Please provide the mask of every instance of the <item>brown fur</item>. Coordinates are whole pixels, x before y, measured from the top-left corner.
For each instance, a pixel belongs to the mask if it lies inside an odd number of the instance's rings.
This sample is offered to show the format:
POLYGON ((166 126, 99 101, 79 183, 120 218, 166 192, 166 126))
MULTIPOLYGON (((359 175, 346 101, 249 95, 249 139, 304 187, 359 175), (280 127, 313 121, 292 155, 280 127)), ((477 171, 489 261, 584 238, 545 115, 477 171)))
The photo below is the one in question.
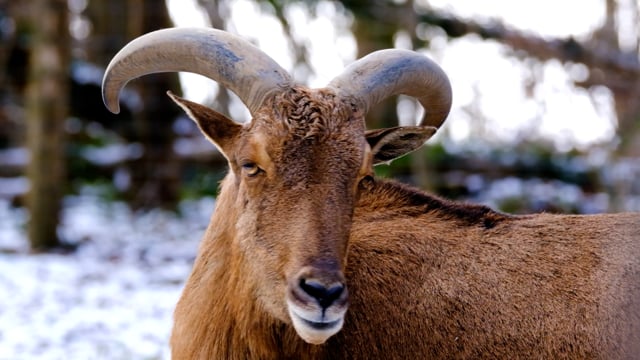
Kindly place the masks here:
POLYGON ((483 206, 448 202, 395 182, 370 179, 373 154, 369 154, 361 114, 326 90, 313 91, 297 88, 272 100, 248 127, 235 126, 214 111, 180 99, 176 100, 194 117, 205 134, 220 147, 229 161, 230 171, 223 182, 214 215, 205 234, 194 267, 175 312, 175 322, 171 342, 174 359, 444 359, 448 358, 563 359, 631 359, 640 355, 640 214, 580 216, 550 215, 509 216, 483 206), (345 273, 350 303, 342 330, 321 345, 307 344, 297 335, 285 310, 284 299, 290 279, 302 265, 345 273), (261 170, 256 176, 246 170, 248 162, 256 162, 261 170))
POLYGON ((343 329, 334 342, 347 344, 343 348, 357 347, 347 358, 366 358, 368 344, 375 344, 374 358, 383 354, 385 358, 401 359, 423 354, 420 358, 579 359, 632 359, 640 355, 640 214, 581 216, 546 215, 524 216, 506 216, 480 207, 445 202, 394 183, 380 183, 361 200, 354 216, 347 275, 353 300, 343 329))

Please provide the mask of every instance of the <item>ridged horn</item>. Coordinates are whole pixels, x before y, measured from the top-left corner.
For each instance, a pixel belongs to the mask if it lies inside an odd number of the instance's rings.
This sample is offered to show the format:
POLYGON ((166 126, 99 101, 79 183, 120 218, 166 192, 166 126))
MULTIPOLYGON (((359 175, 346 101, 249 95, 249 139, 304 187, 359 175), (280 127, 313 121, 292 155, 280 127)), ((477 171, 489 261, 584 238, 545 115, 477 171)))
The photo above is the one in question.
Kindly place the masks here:
POLYGON ((334 89, 341 96, 351 99, 366 112, 379 102, 390 96, 402 94, 416 98, 425 110, 424 116, 418 126, 432 126, 438 128, 445 120, 451 107, 452 97, 451 86, 447 76, 439 66, 428 58, 414 51, 397 49, 388 49, 374 52, 358 60, 346 67, 342 74, 333 79, 328 86, 334 89))
POLYGON ((220 30, 208 28, 169 28, 148 33, 133 40, 118 52, 107 67, 102 84, 102 94, 105 105, 113 113, 119 113, 119 93, 129 80, 148 74, 162 72, 190 72, 199 74, 218 82, 223 86, 234 92, 244 103, 253 114, 271 94, 291 84, 291 76, 265 53, 242 38, 220 30))

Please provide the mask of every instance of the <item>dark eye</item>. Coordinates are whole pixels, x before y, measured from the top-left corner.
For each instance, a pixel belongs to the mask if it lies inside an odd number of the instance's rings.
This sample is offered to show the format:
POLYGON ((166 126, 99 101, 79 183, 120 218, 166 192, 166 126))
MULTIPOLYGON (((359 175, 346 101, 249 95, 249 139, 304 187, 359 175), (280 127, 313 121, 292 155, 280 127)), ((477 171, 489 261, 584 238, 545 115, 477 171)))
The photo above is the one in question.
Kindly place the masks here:
POLYGON ((255 176, 261 172, 261 170, 257 164, 253 162, 246 162, 241 165, 243 173, 248 176, 251 177, 255 176))
POLYGON ((359 184, 360 188, 369 189, 373 185, 374 181, 374 180, 373 176, 369 175, 366 175, 361 179, 359 184))

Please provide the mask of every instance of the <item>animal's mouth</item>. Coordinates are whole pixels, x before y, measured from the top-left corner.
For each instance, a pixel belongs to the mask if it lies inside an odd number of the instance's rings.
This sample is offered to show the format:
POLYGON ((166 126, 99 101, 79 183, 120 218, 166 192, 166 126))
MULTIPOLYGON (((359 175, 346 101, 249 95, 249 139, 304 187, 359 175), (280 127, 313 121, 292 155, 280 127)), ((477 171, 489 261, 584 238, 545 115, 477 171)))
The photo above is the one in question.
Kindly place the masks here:
POLYGON ((342 319, 334 320, 336 321, 319 322, 308 320, 301 317, 296 314, 292 314, 297 317, 306 325, 314 329, 319 330, 329 330, 335 327, 339 326, 342 321, 342 319))
POLYGON ((341 330, 343 325, 345 308, 339 315, 337 314, 330 319, 323 316, 319 316, 314 318, 313 314, 306 314, 306 311, 301 311, 296 306, 289 303, 288 305, 290 317, 294 328, 299 336, 305 341, 312 344, 321 344, 327 341, 332 336, 341 330))
POLYGON ((322 344, 342 329, 343 324, 348 305, 348 292, 342 272, 338 270, 334 269, 317 269, 309 267, 303 267, 289 282, 286 295, 286 302, 290 320, 297 334, 305 341, 312 344, 322 344))

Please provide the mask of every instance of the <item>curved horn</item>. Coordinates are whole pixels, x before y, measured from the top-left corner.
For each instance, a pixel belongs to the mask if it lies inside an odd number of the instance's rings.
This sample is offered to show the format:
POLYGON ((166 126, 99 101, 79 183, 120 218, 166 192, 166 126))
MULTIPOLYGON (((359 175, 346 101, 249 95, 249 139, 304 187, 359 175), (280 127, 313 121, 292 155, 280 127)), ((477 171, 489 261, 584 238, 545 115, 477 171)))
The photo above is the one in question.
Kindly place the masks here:
POLYGON ((119 93, 128 81, 147 74, 162 72, 192 72, 208 77, 234 92, 240 98, 253 114, 271 93, 290 84, 291 76, 266 54, 242 38, 223 31, 209 28, 169 28, 148 33, 133 40, 117 53, 108 66, 103 79, 102 88, 103 102, 112 113, 119 113, 119 93))
POLYGON ((423 119, 418 125, 439 127, 445 120, 451 107, 452 97, 452 90, 447 76, 439 66, 425 56, 413 51, 397 49, 388 49, 374 52, 358 60, 347 67, 342 74, 333 79, 328 86, 333 88, 342 96, 351 98, 366 112, 379 102, 390 96, 402 94, 414 97, 420 102, 425 112, 423 119))

